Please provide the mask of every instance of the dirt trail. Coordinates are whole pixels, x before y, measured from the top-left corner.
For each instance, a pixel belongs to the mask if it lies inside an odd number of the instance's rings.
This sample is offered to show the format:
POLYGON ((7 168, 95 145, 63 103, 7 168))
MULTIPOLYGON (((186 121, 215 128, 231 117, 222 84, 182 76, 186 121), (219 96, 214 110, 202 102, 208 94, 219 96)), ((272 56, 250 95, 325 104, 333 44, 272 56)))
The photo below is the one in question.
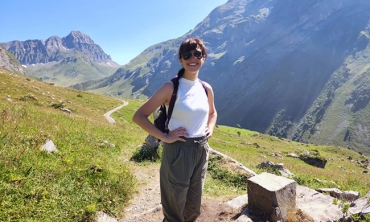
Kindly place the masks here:
POLYGON ((114 122, 115 124, 115 120, 111 117, 110 116, 112 113, 122 108, 123 107, 128 105, 128 102, 126 101, 122 101, 124 102, 121 106, 117 107, 114 109, 109 111, 103 115, 108 121, 108 122, 113 124, 114 122))
MULTIPOLYGON (((129 206, 124 209, 124 218, 120 219, 119 222, 135 222, 139 221, 146 222, 161 222, 163 219, 163 214, 160 202, 159 173, 159 164, 152 164, 144 166, 139 166, 134 163, 132 163, 133 172, 138 180, 138 193, 136 193, 131 201, 129 206)), ((199 222, 234 221, 233 217, 237 216, 237 212, 233 212, 225 208, 223 200, 215 198, 203 197, 202 204, 201 214, 197 221, 199 222)))

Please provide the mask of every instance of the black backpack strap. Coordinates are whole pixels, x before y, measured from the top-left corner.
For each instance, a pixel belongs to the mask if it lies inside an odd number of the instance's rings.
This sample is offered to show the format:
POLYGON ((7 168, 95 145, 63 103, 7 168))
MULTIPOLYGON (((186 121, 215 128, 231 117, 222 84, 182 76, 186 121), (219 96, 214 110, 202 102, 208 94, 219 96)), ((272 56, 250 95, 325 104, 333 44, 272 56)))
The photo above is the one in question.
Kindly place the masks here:
POLYGON ((177 93, 179 84, 179 80, 178 77, 175 77, 170 80, 174 83, 173 84, 174 88, 169 105, 168 111, 167 118, 165 125, 166 132, 167 130, 168 132, 168 124, 172 115, 173 110, 175 102, 177 98, 177 93))
POLYGON ((208 98, 208 93, 207 88, 204 82, 199 79, 199 80, 203 87, 208 98))

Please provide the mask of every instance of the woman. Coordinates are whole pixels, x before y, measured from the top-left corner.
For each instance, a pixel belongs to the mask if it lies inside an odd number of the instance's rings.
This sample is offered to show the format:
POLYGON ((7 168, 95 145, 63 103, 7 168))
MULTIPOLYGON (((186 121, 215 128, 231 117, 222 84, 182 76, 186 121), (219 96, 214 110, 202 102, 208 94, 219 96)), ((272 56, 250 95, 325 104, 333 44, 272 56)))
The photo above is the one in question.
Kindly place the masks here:
POLYGON ((178 73, 179 85, 177 96, 173 111, 172 116, 168 125, 169 133, 165 134, 158 129, 149 121, 148 116, 152 114, 158 106, 164 103, 168 107, 174 87, 171 81, 166 82, 162 87, 158 89, 152 97, 136 111, 132 120, 150 134, 163 141, 162 161, 160 171, 161 202, 164 215, 164 221, 176 222, 189 221, 195 221, 200 214, 201 200, 202 193, 208 162, 208 140, 212 135, 216 123, 217 115, 214 103, 214 94, 211 86, 207 83, 202 84, 198 78, 199 72, 207 56, 206 49, 203 42, 198 38, 190 38, 181 43, 178 54, 180 62, 183 68, 178 73))

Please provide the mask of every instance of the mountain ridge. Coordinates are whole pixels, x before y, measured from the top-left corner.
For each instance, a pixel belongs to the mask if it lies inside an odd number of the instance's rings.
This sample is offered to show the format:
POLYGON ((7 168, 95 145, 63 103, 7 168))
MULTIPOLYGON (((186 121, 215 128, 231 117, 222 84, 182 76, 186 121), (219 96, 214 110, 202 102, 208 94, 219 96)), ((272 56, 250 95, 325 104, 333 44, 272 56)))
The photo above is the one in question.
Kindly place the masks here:
POLYGON ((72 31, 65 37, 61 38, 57 36, 52 36, 45 40, 10 41, 12 42, 2 43, 6 49, 12 53, 23 65, 27 67, 30 74, 44 81, 49 81, 61 86, 68 86, 77 83, 105 77, 113 74, 120 66, 112 60, 110 56, 106 54, 100 46, 96 44, 88 35, 78 31, 72 31))
POLYGON ((20 41, 16 40, 5 43, 1 43, 6 49, 14 54, 21 64, 27 65, 57 61, 59 61, 63 56, 60 54, 72 54, 76 52, 76 51, 81 52, 89 56, 93 60, 101 63, 112 62, 111 57, 104 52, 99 45, 96 45, 92 39, 87 35, 79 31, 71 31, 67 36, 61 38, 57 36, 52 36, 45 40, 32 40, 20 41))

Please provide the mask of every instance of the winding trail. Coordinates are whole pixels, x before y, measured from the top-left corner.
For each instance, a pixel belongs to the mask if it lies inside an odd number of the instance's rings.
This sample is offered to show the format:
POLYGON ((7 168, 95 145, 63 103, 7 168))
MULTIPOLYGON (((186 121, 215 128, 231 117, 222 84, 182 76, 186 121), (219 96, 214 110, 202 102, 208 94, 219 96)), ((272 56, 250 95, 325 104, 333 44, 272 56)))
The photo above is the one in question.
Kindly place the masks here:
POLYGON ((112 110, 111 110, 104 114, 104 116, 108 121, 109 123, 114 124, 115 122, 115 120, 111 117, 110 116, 112 113, 122 108, 123 107, 128 105, 128 102, 126 101, 122 101, 124 102, 121 106, 117 107, 112 110))

